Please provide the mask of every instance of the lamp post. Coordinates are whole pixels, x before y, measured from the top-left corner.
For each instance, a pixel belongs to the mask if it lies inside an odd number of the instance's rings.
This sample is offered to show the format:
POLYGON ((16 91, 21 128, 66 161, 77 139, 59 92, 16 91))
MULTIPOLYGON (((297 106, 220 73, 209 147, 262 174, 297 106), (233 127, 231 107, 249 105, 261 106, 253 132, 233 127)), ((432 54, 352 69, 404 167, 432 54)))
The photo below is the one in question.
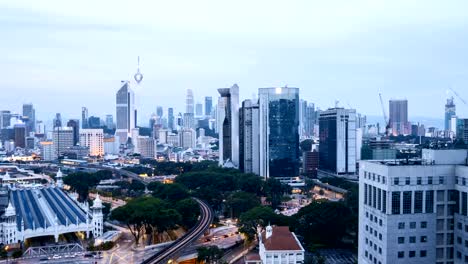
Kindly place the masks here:
POLYGON ((8 264, 8 251, 9 247, 8 244, 5 248, 6 254, 6 263, 8 264))

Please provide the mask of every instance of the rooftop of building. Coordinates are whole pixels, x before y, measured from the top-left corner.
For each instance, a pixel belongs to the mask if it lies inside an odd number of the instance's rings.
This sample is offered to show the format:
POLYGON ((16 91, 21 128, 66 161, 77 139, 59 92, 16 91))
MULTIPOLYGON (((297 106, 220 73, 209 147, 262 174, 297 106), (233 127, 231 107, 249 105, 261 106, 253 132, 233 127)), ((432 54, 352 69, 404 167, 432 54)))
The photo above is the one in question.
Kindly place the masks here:
POLYGON ((271 251, 298 251, 303 250, 302 246, 296 238, 294 234, 290 231, 288 226, 272 226, 272 231, 271 235, 267 238, 267 232, 266 230, 261 233, 262 242, 266 250, 271 251))
POLYGON ((83 209, 74 201, 60 189, 56 187, 45 187, 41 188, 30 188, 18 189, 14 188, 10 190, 9 199, 16 211, 16 220, 19 230, 21 230, 21 225, 24 220, 24 228, 29 229, 46 228, 54 225, 55 221, 60 225, 67 226, 71 224, 78 224, 87 223, 86 219, 87 215, 83 209))

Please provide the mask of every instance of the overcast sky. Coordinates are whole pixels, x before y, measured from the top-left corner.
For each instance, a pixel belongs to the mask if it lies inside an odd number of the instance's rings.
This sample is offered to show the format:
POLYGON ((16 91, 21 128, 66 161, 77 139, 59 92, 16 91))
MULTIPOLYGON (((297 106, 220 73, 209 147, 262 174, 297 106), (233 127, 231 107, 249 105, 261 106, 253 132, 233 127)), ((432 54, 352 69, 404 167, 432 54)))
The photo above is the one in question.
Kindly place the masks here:
MULTIPOLYGON (((185 93, 187 88, 193 89, 196 101, 201 101, 204 95, 217 96, 216 88, 239 84, 242 98, 251 97, 259 87, 289 86, 299 87, 302 98, 315 103, 322 109, 333 106, 336 99, 345 107, 352 107, 365 114, 381 115, 378 93, 382 92, 385 100, 392 98, 408 98, 410 115, 443 118, 447 90, 450 86, 468 101, 468 1, 382 1, 378 0, 360 1, 257 1, 115 1, 29 1, 15 0, 0 2, 0 61, 1 85, 0 108, 20 111, 23 102, 33 102, 40 119, 51 119, 56 111, 67 117, 80 117, 81 106, 88 106, 91 115, 103 116, 108 113, 115 114, 115 94, 122 80, 131 78, 137 69, 137 56, 141 56, 141 72, 145 75, 141 87, 136 89, 141 119, 146 120, 157 105, 177 107, 177 111, 184 111, 185 93)), ((456 99, 459 116, 468 117, 468 107, 456 99)))

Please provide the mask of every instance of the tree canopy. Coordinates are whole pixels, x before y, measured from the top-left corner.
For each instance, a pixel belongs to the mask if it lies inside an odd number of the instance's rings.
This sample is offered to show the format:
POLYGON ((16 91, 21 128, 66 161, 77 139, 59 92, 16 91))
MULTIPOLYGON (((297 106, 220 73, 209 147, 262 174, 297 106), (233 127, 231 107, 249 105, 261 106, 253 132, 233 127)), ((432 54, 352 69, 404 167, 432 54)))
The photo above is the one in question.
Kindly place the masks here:
POLYGON ((110 179, 112 178, 112 172, 107 170, 102 170, 94 173, 90 173, 82 172, 72 173, 63 178, 64 183, 70 186, 73 190, 77 192, 79 196, 78 200, 82 202, 86 200, 89 194, 89 190, 97 185, 101 180, 110 179))

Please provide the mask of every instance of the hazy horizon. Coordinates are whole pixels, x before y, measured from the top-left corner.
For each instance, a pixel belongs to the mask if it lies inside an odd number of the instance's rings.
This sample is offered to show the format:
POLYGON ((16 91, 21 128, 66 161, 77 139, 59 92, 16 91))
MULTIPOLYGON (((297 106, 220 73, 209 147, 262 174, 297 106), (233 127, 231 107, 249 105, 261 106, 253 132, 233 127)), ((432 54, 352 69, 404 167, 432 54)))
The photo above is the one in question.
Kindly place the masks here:
MULTIPOLYGON (((468 60, 466 43, 468 39, 467 2, 459 1, 428 4, 424 1, 331 1, 324 3, 308 1, 294 1, 286 3, 270 1, 238 1, 234 3, 223 3, 216 1, 202 1, 179 3, 145 1, 128 3, 117 1, 82 1, 78 3, 65 3, 61 1, 21 1, 0 2, 0 31, 6 41, 0 42, 0 48, 6 52, 0 53, 0 71, 3 75, 1 108, 21 112, 22 103, 34 103, 38 119, 51 120, 57 111, 67 118, 80 118, 82 105, 88 107, 89 114, 102 117, 106 114, 115 114, 115 93, 120 87, 120 81, 132 79, 137 67, 137 56, 141 56, 141 68, 144 78, 140 88, 136 89, 140 122, 144 124, 157 105, 176 108, 176 112, 184 112, 186 88, 194 91, 195 102, 203 102, 203 96, 213 96, 213 105, 217 100, 217 88, 230 86, 236 82, 240 87, 241 99, 249 98, 261 87, 289 86, 300 88, 301 97, 323 109, 334 106, 335 99, 340 101, 340 106, 355 108, 360 113, 372 116, 382 116, 378 92, 383 94, 387 106, 390 98, 405 98, 409 100, 409 117, 423 117, 443 119, 447 90, 451 87, 468 101, 468 60)), ((468 107, 456 98, 458 117, 468 117, 468 107)))

